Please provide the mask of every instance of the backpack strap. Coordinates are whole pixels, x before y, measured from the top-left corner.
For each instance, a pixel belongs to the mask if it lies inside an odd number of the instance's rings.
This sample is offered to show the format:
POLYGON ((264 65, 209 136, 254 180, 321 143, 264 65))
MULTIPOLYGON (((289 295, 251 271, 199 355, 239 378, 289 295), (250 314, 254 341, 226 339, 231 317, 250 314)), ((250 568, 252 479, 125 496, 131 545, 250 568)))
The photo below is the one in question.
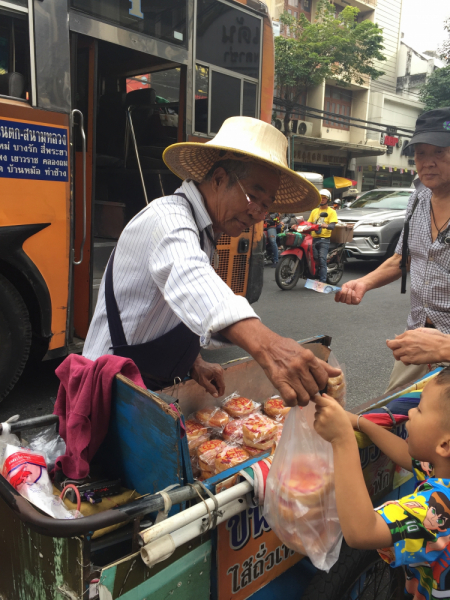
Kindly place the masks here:
POLYGON ((413 205, 412 210, 410 214, 406 219, 404 225, 402 245, 402 256, 400 264, 401 273, 401 292, 402 294, 406 293, 407 264, 408 257, 409 253, 408 243, 409 233, 409 229, 410 221, 416 209, 419 202, 419 195, 417 195, 413 205))

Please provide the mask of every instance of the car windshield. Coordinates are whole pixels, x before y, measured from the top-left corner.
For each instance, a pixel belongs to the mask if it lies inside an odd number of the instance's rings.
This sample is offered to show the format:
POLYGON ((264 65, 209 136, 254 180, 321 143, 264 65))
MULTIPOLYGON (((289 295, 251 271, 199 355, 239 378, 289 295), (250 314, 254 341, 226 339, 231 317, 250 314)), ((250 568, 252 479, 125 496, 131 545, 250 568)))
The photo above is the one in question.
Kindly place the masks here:
POLYGON ((408 202, 413 190, 411 191, 374 190, 364 194, 358 199, 351 204, 351 209, 358 208, 392 210, 401 210, 407 208, 408 202))

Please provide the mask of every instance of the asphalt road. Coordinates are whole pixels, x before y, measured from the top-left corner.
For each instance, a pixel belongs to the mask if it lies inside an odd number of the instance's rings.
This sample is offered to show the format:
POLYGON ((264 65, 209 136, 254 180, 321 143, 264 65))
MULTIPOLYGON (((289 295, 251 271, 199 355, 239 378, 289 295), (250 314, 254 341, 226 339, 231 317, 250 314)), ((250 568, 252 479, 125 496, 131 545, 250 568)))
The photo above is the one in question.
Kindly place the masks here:
MULTIPOLYGON (((395 282, 384 288, 370 292, 359 306, 347 306, 335 303, 332 295, 324 295, 305 289, 301 280, 293 290, 281 291, 275 283, 273 268, 265 267, 264 287, 260 300, 253 306, 264 323, 279 334, 298 340, 319 334, 332 335, 332 348, 340 363, 344 365, 348 383, 348 405, 353 406, 382 394, 386 388, 393 362, 392 354, 386 346, 385 340, 404 330, 409 307, 409 294, 400 295, 400 281, 395 282)), ((43 362, 36 370, 25 373, 10 395, 0 404, 0 422, 15 414, 20 414, 21 419, 51 413, 59 384, 54 372, 61 360, 43 362)), ((375 268, 378 263, 352 260, 347 265, 342 282, 362 276, 375 268)), ((204 357, 212 362, 224 362, 246 355, 240 348, 232 347, 226 349, 204 352, 204 357)))

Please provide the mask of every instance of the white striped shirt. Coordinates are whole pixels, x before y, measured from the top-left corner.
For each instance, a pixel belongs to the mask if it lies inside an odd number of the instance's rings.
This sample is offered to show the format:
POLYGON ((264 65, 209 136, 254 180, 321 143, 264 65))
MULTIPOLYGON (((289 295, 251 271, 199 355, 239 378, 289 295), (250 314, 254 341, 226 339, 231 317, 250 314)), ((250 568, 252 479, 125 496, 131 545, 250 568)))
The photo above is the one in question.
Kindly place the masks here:
MULTIPOLYGON (((200 337, 200 345, 206 348, 220 347, 227 341, 221 335, 212 336, 234 323, 247 318, 258 317, 244 297, 236 296, 210 265, 214 248, 207 235, 203 234, 205 251, 201 250, 198 230, 202 231, 209 227, 212 234, 212 223, 199 190, 192 181, 185 181, 177 191, 185 194, 193 206, 198 227, 193 218, 191 210, 186 200, 178 196, 168 196, 154 200, 129 222, 118 240, 113 267, 114 291, 126 339, 128 344, 139 344, 159 338, 182 322, 200 337)), ((83 355, 92 360, 112 352, 105 302, 105 277, 103 277, 94 314, 84 346, 83 355)))

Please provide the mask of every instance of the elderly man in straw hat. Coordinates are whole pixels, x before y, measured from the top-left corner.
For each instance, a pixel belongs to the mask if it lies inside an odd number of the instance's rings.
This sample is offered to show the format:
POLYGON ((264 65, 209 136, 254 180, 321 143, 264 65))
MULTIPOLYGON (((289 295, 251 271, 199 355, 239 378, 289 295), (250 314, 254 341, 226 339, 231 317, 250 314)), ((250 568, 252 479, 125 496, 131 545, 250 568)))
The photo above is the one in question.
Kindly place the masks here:
POLYGON ((93 360, 108 352, 134 359, 150 390, 172 385, 177 378, 183 379, 188 373, 215 398, 224 394, 223 372, 220 366, 207 363, 199 356, 200 347, 208 348, 232 342, 252 355, 289 405, 304 404, 326 385, 328 376, 337 376, 339 371, 330 367, 293 341, 279 336, 263 325, 245 298, 236 296, 215 272, 210 263, 217 264, 216 243, 222 233, 235 237, 262 220, 268 211, 299 212, 315 207, 320 199, 313 185, 288 168, 286 160, 286 138, 269 124, 248 117, 234 117, 225 121, 216 137, 206 144, 179 143, 166 148, 163 158, 168 167, 184 181, 173 195, 154 200, 126 226, 111 257, 100 287, 98 300, 86 341, 83 355, 93 360))

